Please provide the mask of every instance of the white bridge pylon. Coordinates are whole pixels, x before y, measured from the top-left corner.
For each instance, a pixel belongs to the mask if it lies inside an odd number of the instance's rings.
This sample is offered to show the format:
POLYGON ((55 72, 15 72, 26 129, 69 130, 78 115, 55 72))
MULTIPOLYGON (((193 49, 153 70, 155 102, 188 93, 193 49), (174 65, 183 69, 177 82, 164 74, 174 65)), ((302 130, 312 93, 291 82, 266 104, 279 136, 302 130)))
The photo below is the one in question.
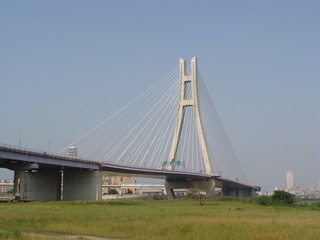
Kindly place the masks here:
POLYGON ((193 108, 194 119, 195 119, 199 143, 205 168, 205 173, 209 174, 213 173, 211 163, 208 152, 207 143, 204 132, 203 125, 201 118, 201 114, 199 106, 198 89, 198 73, 197 58, 193 57, 191 60, 191 74, 187 76, 186 67, 186 63, 184 59, 180 58, 180 97, 178 113, 178 117, 175 128, 171 149, 170 154, 170 158, 167 167, 168 170, 173 170, 175 167, 175 162, 180 140, 185 117, 185 112, 186 108, 193 108), (186 93, 190 91, 190 95, 186 93))
MULTIPOLYGON (((78 157, 84 158, 127 167, 134 167, 152 169, 162 169, 196 173, 217 174, 239 181, 246 182, 245 175, 229 141, 198 68, 197 57, 192 57, 189 67, 182 58, 178 65, 142 93, 113 114, 69 145, 76 148, 78 157)), ((66 148, 60 152, 67 152, 66 148)), ((112 106, 110 102, 107 108, 112 106)))

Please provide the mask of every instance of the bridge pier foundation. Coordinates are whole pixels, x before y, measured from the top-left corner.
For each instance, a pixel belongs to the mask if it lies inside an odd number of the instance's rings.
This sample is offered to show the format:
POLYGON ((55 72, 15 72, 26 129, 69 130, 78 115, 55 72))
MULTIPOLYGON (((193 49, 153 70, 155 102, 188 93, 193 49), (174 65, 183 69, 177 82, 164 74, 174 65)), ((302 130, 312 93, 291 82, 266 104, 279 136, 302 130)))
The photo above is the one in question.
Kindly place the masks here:
POLYGON ((173 200, 177 197, 176 196, 173 189, 174 189, 174 186, 172 185, 175 185, 170 182, 171 181, 165 180, 165 187, 166 193, 168 200, 173 200))
POLYGON ((20 195, 21 201, 56 201, 61 200, 61 174, 59 170, 45 170, 43 171, 15 171, 14 176, 14 190, 16 195, 20 195))
POLYGON ((16 170, 14 176, 14 190, 15 194, 20 196, 20 201, 57 201, 61 200, 71 201, 69 200, 96 201, 102 199, 102 171, 70 170, 63 170, 63 177, 61 177, 61 171, 57 169, 58 170, 32 170, 28 171, 20 170, 16 170), (62 190, 63 188, 63 193, 61 196, 62 190))
POLYGON ((239 198, 250 197, 254 197, 255 194, 254 189, 248 188, 223 188, 222 191, 222 195, 225 196, 230 196, 239 198))
POLYGON ((63 170, 63 200, 68 201, 76 200, 85 201, 98 201, 102 199, 102 171, 94 170, 96 171, 74 170, 63 170))

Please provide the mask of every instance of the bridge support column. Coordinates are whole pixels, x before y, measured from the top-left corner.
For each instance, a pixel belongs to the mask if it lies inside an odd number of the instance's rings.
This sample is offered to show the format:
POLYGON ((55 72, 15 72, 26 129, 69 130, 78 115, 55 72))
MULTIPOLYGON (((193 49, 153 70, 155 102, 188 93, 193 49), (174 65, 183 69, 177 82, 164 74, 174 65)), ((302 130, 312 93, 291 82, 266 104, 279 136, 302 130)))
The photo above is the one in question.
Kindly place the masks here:
POLYGON ((64 170, 63 175, 63 200, 68 201, 72 200, 89 201, 100 201, 102 198, 102 172, 97 170, 96 171, 74 170, 64 170))
POLYGON ((243 191, 243 197, 254 197, 255 196, 255 192, 253 188, 249 189, 251 188, 244 188, 243 191))
POLYGON ((165 187, 166 193, 168 200, 173 200, 177 197, 176 196, 173 189, 174 187, 172 183, 173 182, 171 182, 167 180, 165 180, 165 187))
POLYGON ((239 198, 250 197, 254 197, 255 193, 253 189, 249 188, 223 188, 222 191, 222 195, 225 196, 230 196, 239 198))
POLYGON ((14 190, 15 194, 19 194, 21 201, 57 201, 61 200, 61 174, 59 170, 44 170, 42 171, 15 171, 14 178, 14 190))

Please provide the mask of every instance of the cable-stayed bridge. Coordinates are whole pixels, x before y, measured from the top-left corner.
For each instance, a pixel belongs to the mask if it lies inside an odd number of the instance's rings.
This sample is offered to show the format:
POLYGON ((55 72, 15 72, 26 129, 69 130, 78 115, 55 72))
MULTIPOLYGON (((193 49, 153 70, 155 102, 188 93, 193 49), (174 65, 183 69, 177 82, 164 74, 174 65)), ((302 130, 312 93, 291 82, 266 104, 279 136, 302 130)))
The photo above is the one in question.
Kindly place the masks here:
POLYGON ((42 200, 46 197, 36 197, 37 192, 43 192, 43 196, 49 195, 45 189, 38 182, 43 182, 51 174, 51 184, 55 186, 54 195, 48 200, 55 200, 62 194, 64 200, 101 199, 101 171, 108 171, 162 177, 166 179, 166 187, 168 196, 174 198, 173 188, 193 188, 196 182, 206 182, 211 188, 220 187, 224 195, 243 196, 252 196, 259 188, 248 183, 244 173, 227 137, 206 88, 198 68, 197 60, 194 56, 188 68, 182 58, 180 64, 152 86, 117 112, 77 139, 58 154, 50 154, 34 151, 24 151, 10 147, 0 147, 0 167, 6 167, 15 170, 15 182, 24 182, 24 189, 18 190, 25 195, 25 199, 42 200), (83 186, 88 186, 87 195, 77 193, 83 186), (72 151, 73 157, 65 156, 68 151, 72 151), (30 185, 41 190, 31 190, 30 185), (63 181, 63 189, 58 189, 63 181))

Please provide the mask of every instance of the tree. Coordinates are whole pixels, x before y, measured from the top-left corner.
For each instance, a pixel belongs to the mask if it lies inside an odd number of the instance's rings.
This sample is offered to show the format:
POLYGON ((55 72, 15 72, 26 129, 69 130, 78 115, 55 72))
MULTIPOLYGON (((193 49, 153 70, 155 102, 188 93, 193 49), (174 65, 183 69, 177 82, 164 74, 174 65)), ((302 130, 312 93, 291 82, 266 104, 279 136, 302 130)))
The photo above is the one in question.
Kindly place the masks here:
POLYGON ((196 201, 198 201, 199 206, 200 205, 204 205, 205 203, 205 199, 212 195, 213 191, 213 182, 211 181, 198 181, 193 183, 193 187, 189 194, 188 193, 188 197, 190 197, 196 201))
POLYGON ((294 199, 294 195, 282 190, 280 191, 275 191, 273 195, 272 196, 272 205, 283 205, 288 206, 293 205, 295 201, 294 199))

